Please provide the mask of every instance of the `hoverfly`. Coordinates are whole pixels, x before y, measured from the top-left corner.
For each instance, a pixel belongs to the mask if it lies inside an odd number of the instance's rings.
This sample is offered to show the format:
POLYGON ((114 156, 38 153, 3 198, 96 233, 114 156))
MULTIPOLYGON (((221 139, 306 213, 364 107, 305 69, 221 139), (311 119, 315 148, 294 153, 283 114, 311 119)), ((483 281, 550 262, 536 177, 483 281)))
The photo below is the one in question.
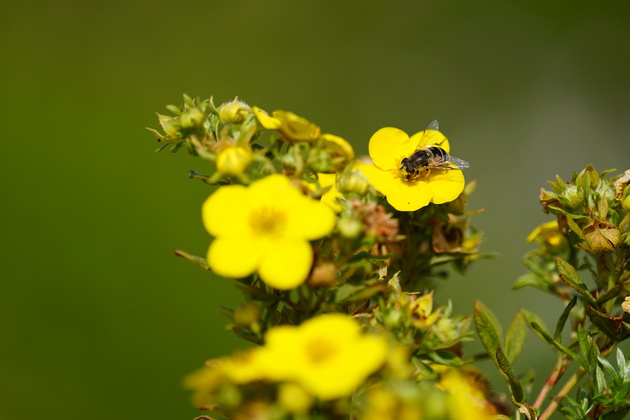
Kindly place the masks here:
MULTIPOLYGON (((444 141, 440 142, 441 143, 429 145, 419 148, 409 156, 402 159, 400 169, 407 181, 412 181, 428 175, 431 170, 462 170, 470 167, 469 163, 461 159, 452 156, 442 148, 438 146, 444 141)), ((434 130, 439 132, 439 127, 438 122, 434 119, 425 129, 423 137, 428 135, 427 131, 434 130)))

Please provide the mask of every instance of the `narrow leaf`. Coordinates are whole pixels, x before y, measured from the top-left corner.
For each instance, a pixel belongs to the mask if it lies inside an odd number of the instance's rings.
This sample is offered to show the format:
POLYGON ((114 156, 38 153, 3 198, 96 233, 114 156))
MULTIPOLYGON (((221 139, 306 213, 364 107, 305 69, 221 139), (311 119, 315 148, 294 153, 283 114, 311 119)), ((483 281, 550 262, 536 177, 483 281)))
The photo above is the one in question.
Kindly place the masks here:
POLYGON ((596 302, 597 305, 601 306, 605 303, 615 298, 619 295, 622 290, 622 286, 621 284, 617 284, 606 292, 606 293, 599 297, 596 302))
POLYGON ((513 400, 519 403, 523 402, 523 393, 521 385, 518 379, 514 373, 507 358, 501 349, 501 347, 497 347, 495 355, 499 367, 505 376, 511 391, 512 397, 513 400))
POLYGON ((580 356, 575 353, 565 346, 564 346, 556 341, 545 331, 536 323, 530 323, 533 329, 539 332, 539 336, 541 336, 546 342, 571 358, 582 365, 584 365, 584 362, 580 356))
POLYGON ((556 325, 556 329, 554 333, 554 339, 561 342, 562 330, 563 330, 571 310, 572 310, 575 305, 577 301, 577 296, 574 296, 571 301, 567 304, 556 325))
POLYGON ((478 300, 476 300, 474 306, 474 321, 475 327, 482 343, 487 352, 491 355, 496 364, 496 349, 502 345, 502 330, 494 314, 484 305, 478 300))
POLYGON ((173 250, 174 254, 180 257, 182 257, 194 263, 199 267, 205 270, 210 270, 210 268, 207 262, 204 258, 192 255, 184 251, 180 250, 173 250))
POLYGON ((586 298, 589 303, 595 304, 595 299, 590 293, 584 282, 577 272, 573 266, 561 258, 556 256, 557 267, 561 278, 568 286, 572 288, 586 298))
POLYGON ((563 259, 559 257, 556 257, 557 266, 559 273, 565 275, 572 281, 578 284, 584 284, 584 282, 579 275, 573 266, 563 259))
POLYGON ((594 325, 598 327, 602 332, 615 341, 621 341, 630 336, 630 332, 621 317, 613 317, 607 314, 600 312, 590 305, 587 305, 586 310, 587 315, 594 325))
POLYGON ((582 240, 585 240, 585 238, 581 228, 575 222, 571 216, 567 214, 566 220, 568 225, 570 229, 576 233, 582 240))
POLYGON ((514 363, 521 352, 524 346, 526 335, 526 324, 522 312, 518 311, 516 314, 506 332, 505 339, 505 354, 510 363, 514 363))
MULTIPOLYGON (((542 330, 545 334, 549 335, 548 331, 545 325, 544 321, 535 314, 520 308, 519 312, 521 312, 527 324, 527 325, 531 327, 533 323, 536 323, 542 330)), ((537 330, 532 328, 535 334, 539 336, 544 341, 546 341, 544 337, 537 330)))

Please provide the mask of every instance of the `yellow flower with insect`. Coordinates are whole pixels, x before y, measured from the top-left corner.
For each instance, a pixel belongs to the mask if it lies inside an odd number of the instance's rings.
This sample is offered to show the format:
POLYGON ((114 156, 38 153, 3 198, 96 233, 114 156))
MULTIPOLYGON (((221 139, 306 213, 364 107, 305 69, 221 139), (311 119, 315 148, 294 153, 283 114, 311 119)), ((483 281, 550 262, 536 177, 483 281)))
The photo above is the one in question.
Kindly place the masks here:
POLYGON ((207 255, 208 264, 213 271, 224 277, 237 278, 245 277, 257 272, 265 283, 277 289, 284 290, 295 288, 305 281, 311 268, 313 257, 313 252, 309 241, 324 237, 332 231, 335 221, 335 215, 328 206, 306 196, 284 175, 274 174, 252 183, 249 187, 238 185, 222 186, 203 203, 202 214, 204 224, 208 232, 215 237, 209 248, 207 255))
POLYGON ((265 334, 265 347, 270 358, 266 361, 275 369, 278 378, 295 382, 312 395, 323 400, 340 398, 351 394, 373 373, 385 363, 389 345, 384 337, 371 334, 363 334, 358 323, 345 315, 337 313, 320 315, 306 321, 298 326, 282 326, 271 329, 265 334))
POLYGON ((398 211, 415 211, 431 203, 440 204, 455 200, 464 189, 465 181, 461 169, 468 168, 468 163, 449 154, 450 148, 448 140, 438 129, 437 122, 433 121, 425 130, 415 134, 410 137, 400 129, 389 127, 378 130, 371 138, 369 144, 369 153, 374 163, 361 165, 360 170, 368 179, 374 188, 387 197, 388 202, 398 211))

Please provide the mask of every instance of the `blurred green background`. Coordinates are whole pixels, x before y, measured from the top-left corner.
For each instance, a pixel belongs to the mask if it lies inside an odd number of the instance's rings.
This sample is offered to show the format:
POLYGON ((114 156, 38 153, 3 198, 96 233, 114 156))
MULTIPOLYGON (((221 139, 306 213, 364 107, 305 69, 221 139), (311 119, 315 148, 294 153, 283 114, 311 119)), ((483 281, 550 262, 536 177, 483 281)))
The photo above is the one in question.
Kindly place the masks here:
MULTIPOLYGON (((630 168, 630 47, 630 2, 380 1, 119 1, 35 1, 0 4, 3 22, 0 27, 2 148, 0 166, 3 176, 0 212, 2 275, 0 298, 0 419, 190 419, 197 415, 180 380, 208 358, 223 355, 241 343, 223 328, 226 322, 214 309, 240 301, 231 282, 209 275, 170 253, 176 247, 202 256, 210 241, 200 221, 200 206, 210 190, 203 183, 186 179, 189 168, 203 172, 204 163, 184 154, 152 153, 159 145, 145 127, 157 127, 156 111, 166 113, 165 104, 181 104, 181 94, 214 98, 217 104, 236 97, 269 110, 288 109, 351 141, 359 154, 367 154, 367 139, 379 128, 390 125, 414 133, 436 118, 451 141, 453 154, 472 163, 466 179, 479 181, 470 207, 487 209, 473 220, 486 234, 485 251, 500 251, 500 259, 478 262, 465 277, 452 277, 436 295, 440 303, 452 299, 457 313, 471 313, 474 298, 482 299, 507 324, 519 306, 537 312, 551 323, 561 310, 554 300, 534 290, 510 291, 513 281, 525 271, 519 259, 530 248, 523 239, 537 224, 550 220, 537 203, 539 189, 558 174, 565 178, 591 162, 597 169, 630 168)), ((552 354, 530 336, 520 369, 552 354)), ((504 386, 493 376, 497 389, 504 386)))

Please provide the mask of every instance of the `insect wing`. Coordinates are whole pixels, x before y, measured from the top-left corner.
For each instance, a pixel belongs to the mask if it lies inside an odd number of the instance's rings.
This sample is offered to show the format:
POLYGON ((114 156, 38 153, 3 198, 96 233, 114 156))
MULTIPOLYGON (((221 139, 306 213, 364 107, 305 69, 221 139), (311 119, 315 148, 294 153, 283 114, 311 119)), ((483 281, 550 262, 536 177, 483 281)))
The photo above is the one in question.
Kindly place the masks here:
POLYGON ((450 157, 450 163, 457 167, 458 168, 450 168, 453 169, 457 169, 462 170, 470 167, 469 163, 461 159, 451 156, 450 157))
POLYGON ((439 124, 437 120, 433 120, 426 126, 425 130, 432 130, 439 131, 439 124))
POLYGON ((437 120, 432 120, 426 127, 423 131, 422 136, 418 142, 419 145, 423 145, 425 147, 432 145, 440 146, 446 138, 439 131, 439 125, 437 120))

